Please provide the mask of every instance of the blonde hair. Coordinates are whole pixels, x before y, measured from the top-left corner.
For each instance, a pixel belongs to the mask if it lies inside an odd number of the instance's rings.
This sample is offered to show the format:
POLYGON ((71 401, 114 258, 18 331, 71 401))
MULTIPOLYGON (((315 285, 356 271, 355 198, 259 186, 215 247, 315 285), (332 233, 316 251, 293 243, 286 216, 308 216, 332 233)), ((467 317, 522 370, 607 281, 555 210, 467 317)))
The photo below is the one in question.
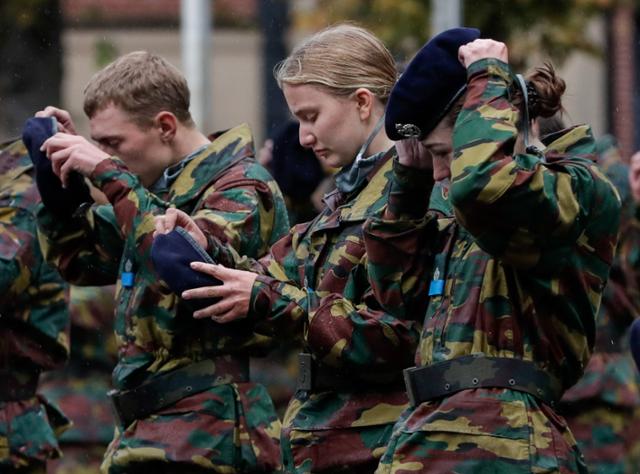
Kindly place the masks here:
POLYGON ((348 24, 342 24, 330 27, 317 33, 302 43, 285 59, 275 66, 274 74, 281 89, 286 84, 316 84, 326 88, 335 95, 348 96, 360 88, 368 88, 384 105, 398 77, 394 59, 388 50, 378 38, 366 29, 348 24))
POLYGON ((181 123, 187 126, 194 126, 189 110, 190 102, 190 93, 186 80, 178 69, 159 56, 145 51, 136 51, 120 57, 95 74, 86 85, 84 92, 84 110, 89 119, 112 103, 129 114, 134 122, 141 126, 149 126, 157 113, 164 111, 172 112, 181 123))

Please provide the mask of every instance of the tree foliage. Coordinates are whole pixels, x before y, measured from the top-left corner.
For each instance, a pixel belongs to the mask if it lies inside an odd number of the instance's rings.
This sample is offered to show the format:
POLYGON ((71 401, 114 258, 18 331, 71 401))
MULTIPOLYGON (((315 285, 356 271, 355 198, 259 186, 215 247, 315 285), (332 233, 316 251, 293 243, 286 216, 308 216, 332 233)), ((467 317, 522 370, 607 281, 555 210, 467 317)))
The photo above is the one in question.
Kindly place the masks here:
MULTIPOLYGON (((571 51, 579 50, 595 54, 600 52, 599 47, 588 35, 588 25, 595 15, 605 13, 613 7, 624 2, 638 3, 633 0, 463 0, 464 24, 480 28, 484 36, 504 41, 509 45, 512 62, 521 64, 534 52, 550 57, 556 62, 562 62, 571 51)), ((341 21, 350 20, 371 29, 387 44, 397 57, 401 59, 409 57, 430 38, 431 0, 316 0, 314 8, 301 12, 296 20, 302 28, 317 29, 341 21)))

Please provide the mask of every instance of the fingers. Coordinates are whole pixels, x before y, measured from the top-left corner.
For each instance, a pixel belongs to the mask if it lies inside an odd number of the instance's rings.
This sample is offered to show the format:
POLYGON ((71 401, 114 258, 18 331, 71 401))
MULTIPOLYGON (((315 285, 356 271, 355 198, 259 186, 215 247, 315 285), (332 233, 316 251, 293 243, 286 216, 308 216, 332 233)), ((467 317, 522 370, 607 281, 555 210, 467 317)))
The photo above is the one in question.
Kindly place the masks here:
POLYGON ((174 229, 176 225, 177 211, 175 208, 169 208, 164 215, 154 217, 154 224, 155 228, 154 237, 155 237, 159 234, 166 234, 170 232, 174 229))
POLYGON ((193 317, 197 319, 212 318, 218 321, 221 316, 227 315, 230 313, 236 313, 233 311, 236 304, 232 299, 223 299, 218 302, 200 310, 194 312, 193 317))
MULTIPOLYGON (((68 183, 70 173, 76 169, 73 161, 68 158, 74 150, 71 148, 70 148, 56 152, 61 154, 61 159, 52 159, 52 165, 60 163, 58 166, 58 175, 62 184, 62 188, 66 188, 68 183)), ((55 166, 54 171, 55 173, 55 166)))
POLYGON ((73 150, 71 146, 68 148, 60 149, 50 154, 49 156, 54 174, 56 174, 63 182, 63 187, 66 185, 62 178, 62 168, 69 158, 73 150))
POLYGON ((180 226, 190 231, 192 227, 197 227, 194 221, 190 215, 178 209, 172 209, 172 214, 174 221, 174 226, 180 226))
POLYGON ((214 286, 195 288, 183 291, 181 295, 183 299, 193 299, 216 298, 220 298, 225 296, 229 293, 229 289, 223 285, 218 286, 214 286))
POLYGON ((462 64, 466 67, 475 62, 481 59, 490 58, 495 58, 508 63, 508 50, 506 44, 490 39, 477 39, 472 42, 461 46, 458 50, 458 58, 462 64))
POLYGON ((208 263, 200 262, 191 262, 190 267, 195 270, 215 277, 224 282, 225 281, 233 278, 234 274, 239 270, 230 269, 222 265, 217 264, 213 265, 208 263))
POLYGON ((164 223, 165 227, 165 231, 168 232, 172 231, 176 226, 177 217, 178 213, 177 209, 173 208, 169 208, 166 213, 164 223))
POLYGON ((51 158, 50 154, 57 150, 68 148, 74 144, 78 143, 78 136, 66 134, 66 133, 59 132, 45 140, 39 150, 46 152, 47 156, 51 158))
POLYGON ((54 117, 58 123, 60 131, 66 133, 74 135, 76 134, 75 126, 74 125, 70 113, 66 110, 51 106, 48 106, 43 110, 36 112, 35 117, 54 117))

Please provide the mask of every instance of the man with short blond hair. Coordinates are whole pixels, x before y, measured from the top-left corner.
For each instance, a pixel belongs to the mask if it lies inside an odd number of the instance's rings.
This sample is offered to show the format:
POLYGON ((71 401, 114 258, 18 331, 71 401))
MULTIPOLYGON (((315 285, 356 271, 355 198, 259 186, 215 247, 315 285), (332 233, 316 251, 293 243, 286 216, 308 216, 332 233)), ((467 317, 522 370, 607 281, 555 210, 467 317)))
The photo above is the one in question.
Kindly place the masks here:
POLYGON ((43 148, 63 186, 69 184, 74 173, 80 173, 105 194, 110 206, 81 206, 60 217, 44 209, 39 215, 44 251, 66 279, 77 284, 102 285, 117 282, 115 322, 120 358, 112 377, 116 390, 112 397, 119 422, 117 432, 105 456, 102 470, 109 473, 158 472, 272 472, 279 467, 279 422, 265 388, 248 380, 248 357, 270 348, 272 338, 257 333, 250 324, 229 331, 208 320, 194 320, 192 308, 157 279, 150 258, 155 216, 173 207, 190 214, 204 232, 242 254, 259 257, 289 229, 283 199, 271 176, 254 160, 251 133, 246 125, 237 126, 210 142, 195 126, 189 112, 189 90, 180 72, 159 56, 145 52, 133 52, 114 61, 92 78, 85 90, 85 110, 90 120, 91 135, 100 148, 76 134, 69 113, 50 106, 36 115, 56 117, 61 131, 45 141, 43 148))

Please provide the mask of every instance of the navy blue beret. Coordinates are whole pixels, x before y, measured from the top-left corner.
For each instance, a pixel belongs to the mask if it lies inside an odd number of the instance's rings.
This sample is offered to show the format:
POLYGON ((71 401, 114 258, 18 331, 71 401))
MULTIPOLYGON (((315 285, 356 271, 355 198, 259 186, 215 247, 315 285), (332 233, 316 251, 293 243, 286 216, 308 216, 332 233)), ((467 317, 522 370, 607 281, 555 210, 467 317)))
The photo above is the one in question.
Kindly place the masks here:
MULTIPOLYGON (((207 274, 192 269, 189 264, 195 261, 216 264, 206 252, 184 228, 177 227, 169 233, 157 235, 152 245, 151 252, 151 258, 157 275, 166 283, 170 290, 179 296, 186 290, 195 288, 220 285, 221 281, 207 274)), ((207 307, 217 302, 219 298, 203 298, 199 299, 184 300, 186 304, 194 311, 207 307)))
POLYGON ((480 31, 473 28, 453 28, 436 35, 419 51, 409 64, 392 90, 388 102, 386 110, 385 127, 388 137, 394 140, 414 137, 423 139, 435 128, 453 104, 466 85, 466 69, 458 59, 458 48, 480 37, 480 31))
POLYGON ((630 345, 631 351, 637 367, 640 371, 640 319, 636 319, 631 326, 630 335, 630 345))
POLYGON ((41 144, 57 132, 57 123, 55 118, 49 117, 31 118, 26 121, 23 131, 22 139, 28 151, 35 168, 36 183, 43 203, 53 214, 60 216, 70 216, 82 204, 86 202, 93 202, 89 190, 82 176, 75 171, 70 174, 67 188, 63 188, 60 179, 54 174, 51 163, 44 152, 40 151, 41 144))

